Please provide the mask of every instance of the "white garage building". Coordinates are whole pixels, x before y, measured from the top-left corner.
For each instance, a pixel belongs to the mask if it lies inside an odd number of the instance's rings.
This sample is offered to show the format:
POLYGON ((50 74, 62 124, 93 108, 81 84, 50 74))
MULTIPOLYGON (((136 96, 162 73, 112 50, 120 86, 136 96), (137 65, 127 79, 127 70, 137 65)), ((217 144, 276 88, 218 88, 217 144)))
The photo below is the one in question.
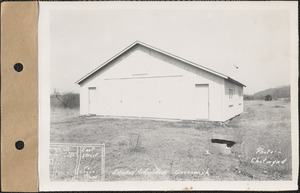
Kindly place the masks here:
POLYGON ((91 114, 110 116, 142 117, 161 118, 196 120, 225 121, 243 112, 243 89, 244 85, 223 74, 214 71, 148 45, 137 41, 79 80, 76 83, 80 85, 80 115, 91 114))

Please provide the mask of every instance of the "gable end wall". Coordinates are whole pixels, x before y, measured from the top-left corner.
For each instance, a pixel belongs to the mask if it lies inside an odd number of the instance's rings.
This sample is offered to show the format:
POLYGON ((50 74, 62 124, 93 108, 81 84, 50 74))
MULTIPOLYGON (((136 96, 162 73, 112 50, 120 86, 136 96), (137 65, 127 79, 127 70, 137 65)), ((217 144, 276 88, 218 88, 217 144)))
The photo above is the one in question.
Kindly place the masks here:
MULTIPOLYGON (((181 109, 181 119, 194 120, 195 118, 194 110, 195 98, 195 84, 209 84, 209 120, 214 121, 224 121, 224 113, 227 113, 224 104, 226 101, 224 95, 224 79, 208 72, 192 66, 158 52, 142 46, 136 46, 127 52, 122 56, 115 60, 83 82, 80 89, 80 114, 88 114, 88 87, 96 87, 99 97, 97 115, 105 115, 104 105, 103 101, 105 97, 105 92, 109 92, 109 89, 104 89, 108 79, 128 78, 132 78, 134 74, 148 74, 142 77, 153 76, 181 76, 182 78, 176 82, 175 81, 173 90, 178 89, 178 92, 174 93, 179 96, 180 100, 175 105, 181 109)), ((134 77, 139 78, 136 75, 134 77)))

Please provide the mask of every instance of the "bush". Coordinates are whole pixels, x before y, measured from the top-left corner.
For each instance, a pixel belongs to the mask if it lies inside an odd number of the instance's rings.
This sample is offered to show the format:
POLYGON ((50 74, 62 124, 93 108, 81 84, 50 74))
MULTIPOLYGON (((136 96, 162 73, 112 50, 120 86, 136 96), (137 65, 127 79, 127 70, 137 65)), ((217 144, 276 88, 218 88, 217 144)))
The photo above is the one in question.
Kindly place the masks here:
POLYGON ((265 101, 272 101, 272 96, 270 95, 266 95, 265 97, 265 101))

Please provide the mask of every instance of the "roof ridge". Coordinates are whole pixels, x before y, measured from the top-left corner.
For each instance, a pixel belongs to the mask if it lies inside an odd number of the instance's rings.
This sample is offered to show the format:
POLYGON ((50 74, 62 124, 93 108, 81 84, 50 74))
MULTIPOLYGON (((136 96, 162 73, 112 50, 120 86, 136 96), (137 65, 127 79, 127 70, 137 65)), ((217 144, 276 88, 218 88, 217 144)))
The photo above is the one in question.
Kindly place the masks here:
POLYGON ((112 61, 133 47, 139 44, 140 45, 156 51, 160 53, 176 59, 193 66, 195 67, 206 71, 221 77, 230 81, 232 81, 245 87, 245 85, 235 80, 224 74, 220 73, 216 71, 206 67, 190 61, 165 51, 152 46, 138 40, 137 40, 131 44, 112 57, 90 72, 77 81, 76 80, 75 84, 79 84, 93 74, 112 61))

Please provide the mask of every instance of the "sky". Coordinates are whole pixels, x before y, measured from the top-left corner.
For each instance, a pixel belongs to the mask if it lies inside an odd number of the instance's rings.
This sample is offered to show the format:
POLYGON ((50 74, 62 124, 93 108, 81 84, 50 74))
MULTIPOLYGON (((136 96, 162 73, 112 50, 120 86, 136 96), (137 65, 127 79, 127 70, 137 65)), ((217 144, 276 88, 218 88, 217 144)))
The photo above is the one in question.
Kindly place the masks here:
POLYGON ((137 40, 216 71, 225 74, 246 85, 243 94, 252 94, 265 89, 290 84, 290 27, 288 11, 282 10, 237 10, 194 9, 190 10, 179 9, 175 10, 169 9, 147 9, 139 10, 135 9, 109 10, 84 10, 80 9, 72 10, 59 9, 51 12, 50 19, 50 53, 51 75, 51 94, 55 88, 58 92, 79 92, 79 85, 75 85, 76 81, 137 40))

